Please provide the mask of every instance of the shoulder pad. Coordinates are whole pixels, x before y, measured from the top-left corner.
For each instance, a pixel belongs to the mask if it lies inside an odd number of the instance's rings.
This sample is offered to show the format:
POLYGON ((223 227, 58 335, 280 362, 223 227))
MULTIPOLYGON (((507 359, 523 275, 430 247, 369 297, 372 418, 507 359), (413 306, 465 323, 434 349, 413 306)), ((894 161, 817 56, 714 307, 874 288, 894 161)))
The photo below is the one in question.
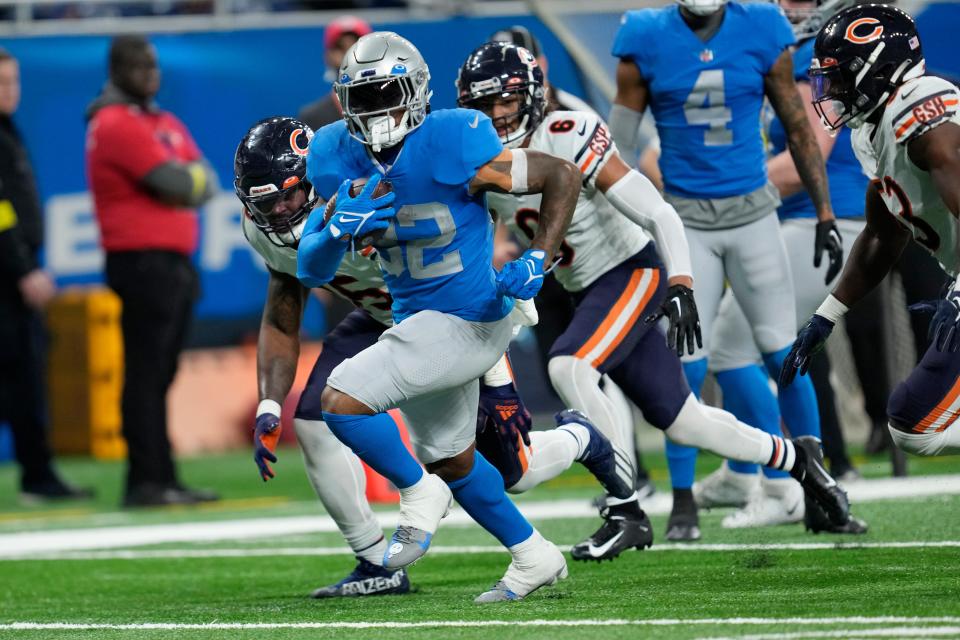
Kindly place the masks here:
POLYGON ((892 114, 890 122, 894 139, 897 143, 904 144, 933 128, 945 122, 958 113, 958 102, 960 102, 960 92, 955 85, 943 79, 931 76, 923 76, 902 85, 886 107, 892 114))
POLYGON ((603 120, 596 113, 577 111, 556 111, 549 114, 538 130, 539 147, 544 151, 570 161, 577 165, 586 181, 593 177, 595 173, 615 147, 609 129, 603 120))

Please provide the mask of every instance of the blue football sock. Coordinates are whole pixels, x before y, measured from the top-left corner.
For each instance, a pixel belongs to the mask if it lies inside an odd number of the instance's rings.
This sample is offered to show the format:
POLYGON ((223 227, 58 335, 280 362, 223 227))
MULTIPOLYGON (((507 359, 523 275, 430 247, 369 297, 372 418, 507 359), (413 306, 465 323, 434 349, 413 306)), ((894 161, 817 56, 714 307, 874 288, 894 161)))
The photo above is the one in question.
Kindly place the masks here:
POLYGON ((508 497, 504 489, 502 476, 479 452, 475 452, 473 469, 464 477, 448 484, 455 499, 473 519, 508 548, 529 538, 533 532, 533 528, 508 497))
POLYGON ((388 479, 399 489, 410 487, 423 477, 424 471, 406 448, 401 438, 396 424, 387 413, 372 415, 342 415, 323 412, 323 418, 334 435, 375 471, 388 479))
MULTIPOLYGON (((820 439, 820 424, 817 400, 814 388, 809 376, 797 376, 792 384, 785 389, 779 389, 778 398, 781 414, 791 437, 810 436, 820 439)), ((763 358, 770 376, 777 380, 784 361, 791 347, 786 347, 779 352, 764 354, 763 358)))
MULTIPOLYGON (((779 410, 777 401, 769 387, 769 379, 765 371, 755 364, 740 368, 718 372, 716 378, 722 390, 724 408, 744 423, 772 434, 782 436, 779 410)), ((759 468, 758 464, 729 460, 728 465, 732 471, 745 474, 755 474, 759 468)), ((764 469, 765 476, 773 478, 788 477, 789 473, 771 469, 764 469)))
MULTIPOLYGON (((665 445, 666 454, 672 489, 690 489, 694 481, 698 449, 673 443, 668 439, 665 445)), ((695 395, 699 399, 702 386, 707 373, 707 358, 702 358, 698 360, 683 363, 683 369, 689 385, 695 395)))

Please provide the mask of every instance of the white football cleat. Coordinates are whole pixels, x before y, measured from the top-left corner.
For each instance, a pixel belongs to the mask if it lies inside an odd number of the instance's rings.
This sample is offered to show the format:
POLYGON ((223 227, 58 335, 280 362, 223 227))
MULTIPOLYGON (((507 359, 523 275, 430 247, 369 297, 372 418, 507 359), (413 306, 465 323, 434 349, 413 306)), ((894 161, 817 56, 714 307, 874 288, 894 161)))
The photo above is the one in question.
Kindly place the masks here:
POLYGON ((771 479, 764 477, 762 483, 762 491, 755 494, 752 500, 743 508, 725 517, 720 524, 725 528, 742 528, 765 527, 797 523, 803 521, 805 513, 804 491, 801 485, 792 478, 783 478, 771 479))
POLYGON ((398 527, 391 539, 383 558, 383 566, 388 569, 397 569, 408 566, 423 556, 427 551, 442 518, 448 514, 453 498, 451 491, 447 485, 439 476, 425 472, 420 481, 410 487, 400 490, 400 510, 398 527))
POLYGON ((701 508, 726 507, 744 507, 760 489, 759 474, 743 474, 732 471, 727 464, 723 463, 717 470, 707 476, 701 481, 694 483, 692 489, 695 502, 701 508))
POLYGON ((566 560, 561 551, 551 542, 543 538, 539 532, 535 530, 531 538, 511 548, 513 559, 502 579, 489 590, 476 597, 474 602, 478 604, 520 600, 542 586, 552 586, 562 579, 566 579, 568 575, 566 560))

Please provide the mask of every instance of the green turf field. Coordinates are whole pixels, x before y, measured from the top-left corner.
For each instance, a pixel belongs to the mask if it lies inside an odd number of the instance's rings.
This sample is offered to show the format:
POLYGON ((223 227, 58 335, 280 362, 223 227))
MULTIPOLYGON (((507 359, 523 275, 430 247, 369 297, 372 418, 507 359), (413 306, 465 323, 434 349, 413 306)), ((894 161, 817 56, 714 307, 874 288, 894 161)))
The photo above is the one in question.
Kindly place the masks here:
MULTIPOLYGON (((302 472, 297 451, 283 450, 276 481, 263 485, 246 453, 186 460, 182 472, 187 483, 219 489, 227 500, 208 507, 122 512, 116 509, 123 466, 72 460, 61 465, 71 480, 96 486, 99 498, 91 503, 59 506, 20 506, 16 499, 14 467, 0 469, 0 573, 0 638, 217 638, 481 638, 742 638, 919 637, 960 638, 960 488, 960 459, 911 459, 914 486, 934 486, 923 495, 864 501, 854 511, 870 523, 871 533, 855 539, 808 535, 799 525, 759 530, 725 530, 719 525, 725 510, 702 514, 703 542, 686 546, 655 544, 654 550, 627 553, 615 562, 586 565, 570 561, 570 578, 521 602, 479 607, 471 599, 498 579, 509 561, 490 536, 475 526, 457 524, 453 515, 437 534, 432 551, 409 572, 417 593, 402 597, 317 601, 304 597, 313 588, 340 579, 354 563, 335 531, 297 529, 307 518, 324 519, 302 472), (146 544, 109 544, 109 534, 163 531, 256 527, 263 523, 291 527, 263 537, 242 534, 224 539, 155 540, 146 544), (17 547, 48 539, 58 541, 93 540, 97 548, 51 548, 33 558, 18 555, 17 547)), ((537 527, 557 544, 570 545, 592 530, 597 522, 582 505, 596 492, 588 476, 574 470, 520 498, 523 508, 549 510, 550 505, 570 505, 577 518, 560 511, 534 521, 537 527)), ((882 476, 889 466, 883 457, 857 460, 867 476, 882 476)), ((658 454, 648 459, 657 480, 666 476, 658 454)), ((652 516, 656 533, 663 534, 666 515, 652 516)), ((701 455, 702 471, 713 469, 717 460, 701 455)))

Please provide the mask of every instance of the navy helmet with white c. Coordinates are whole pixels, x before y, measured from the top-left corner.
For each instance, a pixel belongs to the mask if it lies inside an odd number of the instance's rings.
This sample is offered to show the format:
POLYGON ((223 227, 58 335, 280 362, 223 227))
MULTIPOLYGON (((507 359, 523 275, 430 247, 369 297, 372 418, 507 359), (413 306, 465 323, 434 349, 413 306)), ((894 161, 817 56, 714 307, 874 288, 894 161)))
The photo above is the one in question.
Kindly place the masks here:
POLYGON ((810 74, 814 105, 825 128, 832 132, 845 125, 856 128, 885 103, 899 85, 925 74, 925 64, 921 45, 914 20, 907 14, 894 6, 876 4, 852 6, 829 19, 816 38, 810 74))
POLYGON ((501 136, 501 142, 508 148, 519 146, 529 133, 533 132, 543 119, 547 104, 543 72, 533 54, 525 48, 510 43, 498 41, 485 43, 473 51, 460 68, 456 82, 459 107, 476 109, 489 114, 492 110, 492 101, 515 94, 522 98, 517 113, 493 119, 493 126, 499 130, 508 130, 507 134, 501 136), (511 130, 514 120, 519 120, 517 128, 511 130))
POLYGON ((244 205, 246 214, 257 228, 276 246, 297 247, 305 219, 319 199, 307 177, 307 152, 314 133, 309 126, 298 120, 288 117, 272 117, 257 122, 244 136, 235 152, 234 167, 235 178, 234 185, 236 194, 244 205), (278 203, 288 198, 297 190, 302 190, 305 196, 302 205, 295 209, 276 207, 278 203))

